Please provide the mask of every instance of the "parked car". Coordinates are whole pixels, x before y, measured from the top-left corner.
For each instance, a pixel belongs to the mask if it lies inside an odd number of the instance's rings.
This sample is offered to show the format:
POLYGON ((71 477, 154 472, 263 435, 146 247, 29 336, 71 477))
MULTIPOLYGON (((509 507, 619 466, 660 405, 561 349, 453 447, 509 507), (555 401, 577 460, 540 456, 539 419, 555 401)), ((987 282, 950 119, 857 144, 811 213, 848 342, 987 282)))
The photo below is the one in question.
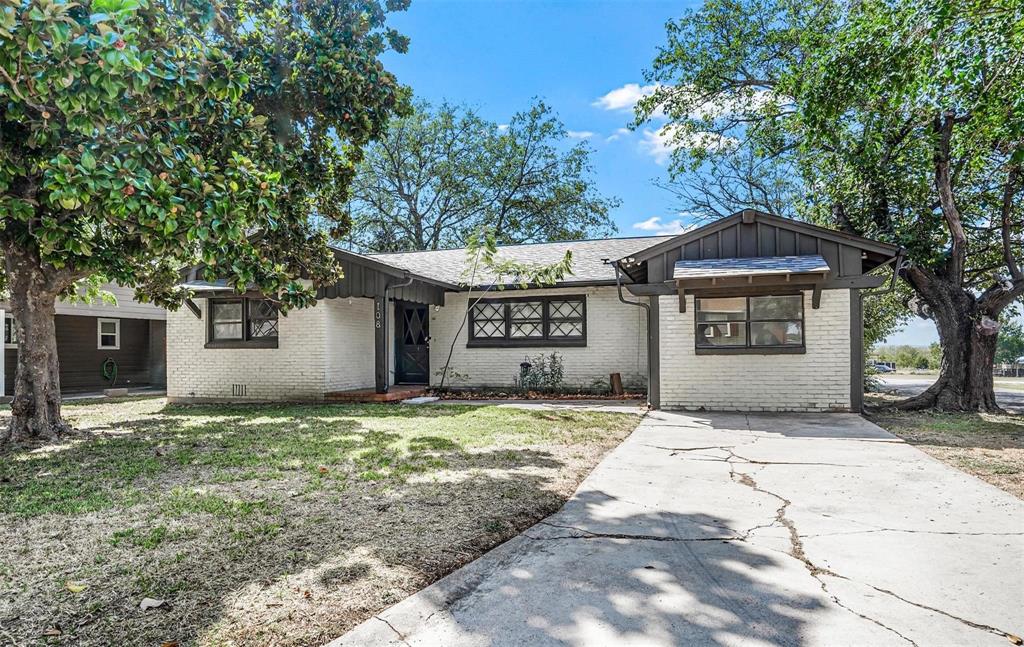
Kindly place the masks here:
POLYGON ((895 372, 893 368, 885 364, 877 363, 873 363, 869 365, 871 369, 878 373, 890 373, 895 372))

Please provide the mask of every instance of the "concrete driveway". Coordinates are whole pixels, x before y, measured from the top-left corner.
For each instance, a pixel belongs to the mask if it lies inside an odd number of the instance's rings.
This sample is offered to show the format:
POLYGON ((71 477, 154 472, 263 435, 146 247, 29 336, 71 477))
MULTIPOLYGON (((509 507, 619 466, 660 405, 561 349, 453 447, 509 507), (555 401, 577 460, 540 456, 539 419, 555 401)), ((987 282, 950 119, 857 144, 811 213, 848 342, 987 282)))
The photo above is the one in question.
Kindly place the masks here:
POLYGON ((331 645, 496 646, 587 645, 989 645, 1004 647, 1024 631, 1024 502, 933 459, 855 415, 679 414, 655 412, 596 468, 562 510, 464 568, 362 624, 331 645))

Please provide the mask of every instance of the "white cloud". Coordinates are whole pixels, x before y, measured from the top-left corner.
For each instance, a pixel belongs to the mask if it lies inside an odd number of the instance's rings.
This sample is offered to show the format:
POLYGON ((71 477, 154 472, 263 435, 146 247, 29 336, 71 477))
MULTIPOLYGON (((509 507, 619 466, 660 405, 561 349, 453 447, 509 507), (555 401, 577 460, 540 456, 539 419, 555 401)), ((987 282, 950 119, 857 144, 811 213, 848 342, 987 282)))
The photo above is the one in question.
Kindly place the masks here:
POLYGON ((683 233, 693 228, 693 225, 688 225, 680 218, 676 218, 668 221, 664 221, 657 215, 646 220, 633 224, 632 228, 646 232, 650 232, 653 235, 675 235, 683 233))
POLYGON ((606 142, 611 142, 627 136, 632 132, 626 128, 618 128, 614 133, 605 139, 606 142))
POLYGON ((509 126, 509 124, 499 124, 496 129, 500 132, 504 132, 508 130, 509 126))
POLYGON ((631 110, 641 98, 648 96, 654 92, 658 86, 653 84, 642 86, 636 83, 628 83, 623 86, 615 89, 600 97, 591 104, 606 110, 618 111, 623 110, 631 110))
POLYGON ((642 134, 643 138, 639 143, 640 149, 652 157, 657 164, 664 165, 669 161, 674 150, 681 147, 694 148, 704 148, 710 150, 720 150, 738 144, 738 139, 709 132, 700 132, 687 134, 678 138, 674 137, 672 126, 666 126, 656 130, 645 129, 642 134))
POLYGON ((591 131, 580 131, 568 130, 566 134, 571 138, 585 140, 593 137, 595 133, 591 131))

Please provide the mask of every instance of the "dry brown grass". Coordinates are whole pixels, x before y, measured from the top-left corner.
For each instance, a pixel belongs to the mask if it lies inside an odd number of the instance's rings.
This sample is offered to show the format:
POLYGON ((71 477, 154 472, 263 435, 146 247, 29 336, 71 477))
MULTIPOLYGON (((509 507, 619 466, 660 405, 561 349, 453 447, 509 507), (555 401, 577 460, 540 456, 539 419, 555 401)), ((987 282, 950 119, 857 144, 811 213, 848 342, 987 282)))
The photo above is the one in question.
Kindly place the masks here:
POLYGON ((0 644, 158 645, 165 641, 204 645, 319 645, 439 578, 556 510, 601 457, 636 426, 636 416, 578 411, 528 411, 495 407, 299 406, 255 407, 168 407, 159 399, 69 405, 66 412, 82 431, 58 447, 28 449, 1 457, 0 477, 0 644), (166 601, 161 608, 142 611, 138 605, 144 596, 166 601))
MULTIPOLYGON (((976 476, 1020 498, 1024 498, 1024 416, 967 413, 908 412, 881 409, 869 414, 872 421, 936 458, 944 462, 976 476)), ((897 399, 892 396, 871 395, 868 400, 876 406, 890 404, 897 399)))

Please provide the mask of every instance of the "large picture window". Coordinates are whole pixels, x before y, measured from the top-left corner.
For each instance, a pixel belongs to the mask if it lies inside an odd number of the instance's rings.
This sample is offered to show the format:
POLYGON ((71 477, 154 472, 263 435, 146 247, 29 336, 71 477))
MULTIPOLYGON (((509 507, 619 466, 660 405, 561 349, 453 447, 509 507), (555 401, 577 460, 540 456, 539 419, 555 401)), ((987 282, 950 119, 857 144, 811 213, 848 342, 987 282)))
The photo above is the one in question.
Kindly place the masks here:
POLYGON ((552 296, 481 300, 470 308, 469 337, 468 346, 586 346, 586 301, 584 296, 552 296))
POLYGON ((802 352, 804 347, 804 315, 802 294, 793 295, 696 298, 696 347, 699 352, 765 352, 802 352))
POLYGON ((208 317, 208 339, 206 347, 210 348, 225 347, 253 347, 276 348, 278 344, 278 333, 279 313, 276 305, 271 300, 255 298, 236 298, 234 299, 210 299, 208 317))

